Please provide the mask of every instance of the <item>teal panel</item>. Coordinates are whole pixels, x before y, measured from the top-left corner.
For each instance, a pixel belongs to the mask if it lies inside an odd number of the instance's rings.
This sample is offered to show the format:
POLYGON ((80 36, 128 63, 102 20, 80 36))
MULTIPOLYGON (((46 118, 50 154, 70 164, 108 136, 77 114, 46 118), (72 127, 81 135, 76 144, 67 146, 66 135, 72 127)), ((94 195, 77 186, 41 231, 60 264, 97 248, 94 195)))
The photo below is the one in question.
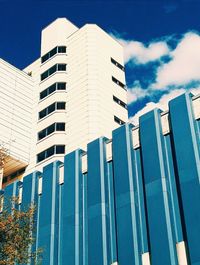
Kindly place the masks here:
POLYGON ((86 173, 84 174, 83 175, 83 265, 88 265, 88 220, 87 203, 87 173, 86 173))
POLYGON ((88 264, 99 265, 106 265, 111 264, 110 251, 110 244, 109 237, 110 239, 109 223, 108 200, 107 167, 106 163, 105 142, 106 141, 103 137, 88 144, 88 165, 87 186, 88 220, 88 264))
POLYGON ((82 150, 77 150, 65 156, 64 165, 64 183, 62 189, 62 197, 61 220, 61 249, 60 253, 61 255, 60 264, 66 265, 66 260, 68 265, 76 265, 83 264, 83 216, 83 203, 82 199, 83 187, 83 178, 81 170, 81 158, 82 150))
POLYGON ((153 265, 168 264, 178 264, 176 249, 176 242, 173 228, 173 223, 170 215, 169 204, 169 200, 168 183, 166 177, 166 159, 164 149, 164 144, 161 126, 160 115, 160 111, 156 109, 140 117, 140 136, 142 156, 143 169, 146 199, 148 223, 148 230, 150 242, 150 250, 151 260, 153 265))
POLYGON ((56 161, 44 167, 42 177, 42 195, 40 195, 39 213, 40 219, 39 217, 38 237, 39 235, 38 242, 38 246, 43 249, 43 254, 42 265, 58 265, 58 238, 59 206, 59 200, 58 202, 59 196, 59 167, 61 163, 58 161, 56 161))
POLYGON ((114 187, 114 181, 113 176, 114 178, 113 165, 111 160, 108 164, 107 162, 108 172, 108 202, 109 214, 110 238, 110 247, 111 263, 113 263, 117 261, 117 251, 116 226, 115 206, 114 187))
POLYGON ((180 242, 183 241, 183 230, 182 226, 181 219, 179 204, 177 189, 175 172, 174 169, 174 164, 172 155, 171 142, 170 136, 169 134, 164 137, 165 154, 166 160, 166 177, 169 184, 169 190, 168 188, 169 194, 169 209, 171 214, 170 214, 173 221, 173 228, 175 235, 176 242, 180 242))
POLYGON ((113 150, 113 158, 114 180, 116 210, 117 245, 118 259, 119 265, 123 265, 132 264, 137 265, 141 264, 141 256, 139 230, 139 219, 137 216, 136 190, 136 186, 133 179, 134 179, 135 170, 134 167, 134 157, 132 145, 131 127, 127 124, 113 131, 113 140, 112 144, 113 150))
POLYGON ((192 107, 191 94, 184 94, 171 101, 169 105, 170 109, 170 116, 172 132, 173 145, 177 171, 176 173, 180 197, 179 195, 181 206, 181 214, 183 218, 184 234, 188 249, 188 256, 191 264, 196 264, 200 263, 199 239, 200 231, 200 183, 200 155, 199 148, 200 148, 197 122, 195 121, 192 107))
POLYGON ((148 240, 147 229, 146 214, 145 207, 144 192, 142 170, 141 157, 141 153, 140 149, 136 149, 138 150, 134 150, 135 170, 135 174, 133 175, 136 193, 135 195, 136 201, 136 207, 137 215, 139 219, 139 224, 138 228, 137 228, 140 235, 140 247, 141 253, 144 253, 149 252, 148 240))

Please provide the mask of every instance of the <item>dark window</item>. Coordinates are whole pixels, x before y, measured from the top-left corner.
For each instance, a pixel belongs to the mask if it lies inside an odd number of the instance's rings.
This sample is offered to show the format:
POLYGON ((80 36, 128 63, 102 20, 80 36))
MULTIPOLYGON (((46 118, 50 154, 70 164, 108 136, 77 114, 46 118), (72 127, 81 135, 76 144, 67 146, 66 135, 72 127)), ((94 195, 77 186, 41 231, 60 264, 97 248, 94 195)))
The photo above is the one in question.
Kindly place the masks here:
POLYGON ((47 109, 47 115, 53 112, 53 110, 54 112, 56 108, 56 104, 54 103, 50 105, 47 109))
POLYGON ((66 64, 56 64, 50 68, 43 73, 41 75, 41 81, 42 81, 57 71, 66 71, 66 64))
POLYGON ((56 131, 65 131, 65 123, 56 123, 56 131))
POLYGON ((58 82, 60 83, 55 83, 41 92, 40 93, 40 100, 46 97, 54 92, 54 91, 59 90, 66 90, 66 83, 62 82, 58 82))
POLYGON ((58 46, 58 53, 66 53, 66 46, 58 46))
POLYGON ((43 109, 43 110, 39 112, 39 119, 41 119, 47 115, 47 109, 43 109))
POLYGON ((111 62, 116 66, 123 71, 124 71, 124 66, 123 66, 111 57, 111 62))
POLYGON ((126 86, 121 82, 114 77, 112 75, 112 81, 118 85, 126 90, 126 86))
POLYGON ((48 94, 47 93, 47 89, 46 89, 40 93, 40 99, 41 99, 45 98, 48 94))
POLYGON ((48 60, 49 58, 49 53, 45 54, 43 57, 42 55, 41 61, 42 63, 48 60))
POLYGON ((66 46, 58 46, 54 48, 47 53, 43 56, 41 58, 41 62, 43 63, 55 55, 55 54, 60 53, 66 53, 66 46))
POLYGON ((44 160, 49 157, 54 155, 55 154, 64 154, 65 152, 65 145, 54 145, 38 154, 37 155, 37 163, 38 163, 44 160))
POLYGON ((57 102, 57 109, 65 109, 65 102, 57 102))
POLYGON ((40 140, 44 138, 45 136, 46 138, 46 129, 43 130, 38 133, 38 140, 40 140))
POLYGON ((66 64, 58 64, 57 66, 57 70, 60 71, 66 71, 66 64))
POLYGON ((49 54, 49 58, 53 57, 57 52, 57 47, 56 47, 50 51, 49 54))
POLYGON ((120 119, 116 116, 114 116, 114 121, 120 125, 123 125, 125 122, 120 119))
POLYGON ((60 82, 61 83, 57 83, 57 90, 66 90, 66 83, 60 82))
POLYGON ((41 74, 41 81, 47 78, 48 76, 48 71, 45 71, 45 72, 41 74))
POLYGON ((55 103, 54 103, 50 105, 46 108, 39 112, 39 119, 41 119, 54 111, 58 109, 63 109, 61 110, 65 109, 65 107, 66 103, 64 102, 57 102, 55 103))
POLYGON ((114 96, 113 97, 114 102, 115 102, 126 109, 127 109, 127 104, 125 103, 121 100, 114 96))
POLYGON ((37 163, 38 163, 44 160, 45 158, 45 151, 42 152, 37 155, 37 163))
POLYGON ((56 154, 61 154, 65 153, 65 146, 63 145, 57 145, 56 148, 56 154))
POLYGON ((52 66, 51 68, 49 68, 48 72, 48 76, 49 76, 56 72, 57 69, 57 65, 52 66))
POLYGON ((55 150, 54 146, 51 147, 46 150, 46 156, 45 154, 46 158, 47 158, 53 155, 54 155, 55 151, 53 150, 55 150))
POLYGON ((56 131, 65 131, 65 123, 54 123, 44 129, 38 133, 38 140, 40 140, 51 134, 56 131))
POLYGON ((53 93, 56 89, 56 84, 51 85, 48 89, 48 94, 49 94, 53 93))
POLYGON ((54 132, 55 130, 55 124, 50 125, 48 128, 47 126, 46 135, 48 135, 54 132))

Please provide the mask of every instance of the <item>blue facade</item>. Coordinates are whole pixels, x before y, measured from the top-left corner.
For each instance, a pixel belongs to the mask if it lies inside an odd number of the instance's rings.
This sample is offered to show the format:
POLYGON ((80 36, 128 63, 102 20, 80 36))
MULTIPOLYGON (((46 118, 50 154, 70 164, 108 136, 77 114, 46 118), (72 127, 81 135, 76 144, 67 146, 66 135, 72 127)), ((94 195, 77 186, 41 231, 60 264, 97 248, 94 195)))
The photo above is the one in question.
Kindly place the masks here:
POLYGON ((188 264, 195 265, 200 265, 200 177, 200 121, 194 118, 191 95, 186 93, 172 100, 169 104, 170 133, 164 135, 162 131, 160 110, 156 109, 142 116, 139 121, 140 143, 139 148, 133 148, 132 125, 126 124, 113 131, 112 144, 112 159, 108 160, 106 152, 107 139, 102 137, 88 144, 87 151, 87 172, 82 171, 82 157, 84 153, 82 150, 77 150, 65 156, 64 163, 57 161, 44 167, 43 173, 35 172, 25 177, 23 183, 14 183, 6 187, 4 192, 6 196, 16 196, 21 185, 23 189, 21 209, 34 201, 37 207, 36 245, 32 248, 43 247, 43 265, 109 265, 116 262, 120 265, 142 265, 142 254, 149 253, 151 265, 178 265, 177 243, 185 242, 188 264), (60 166, 64 166, 64 182, 59 183, 60 173, 60 166), (38 195, 38 188, 39 178, 42 178, 42 193, 38 195))

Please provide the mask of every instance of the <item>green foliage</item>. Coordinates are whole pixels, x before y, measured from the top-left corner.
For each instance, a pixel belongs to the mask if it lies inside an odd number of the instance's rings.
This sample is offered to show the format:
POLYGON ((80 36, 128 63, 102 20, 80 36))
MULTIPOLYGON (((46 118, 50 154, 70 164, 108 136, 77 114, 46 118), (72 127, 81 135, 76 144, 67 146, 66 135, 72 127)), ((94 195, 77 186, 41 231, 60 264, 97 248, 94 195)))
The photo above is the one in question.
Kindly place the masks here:
POLYGON ((34 218, 35 214, 35 206, 31 205, 25 210, 19 210, 17 200, 16 198, 12 198, 8 203, 4 203, 3 211, 0 214, 0 265, 14 265, 15 263, 20 264, 39 264, 40 257, 42 251, 38 249, 35 253, 32 247, 35 241, 34 236, 34 232, 35 222, 34 218))

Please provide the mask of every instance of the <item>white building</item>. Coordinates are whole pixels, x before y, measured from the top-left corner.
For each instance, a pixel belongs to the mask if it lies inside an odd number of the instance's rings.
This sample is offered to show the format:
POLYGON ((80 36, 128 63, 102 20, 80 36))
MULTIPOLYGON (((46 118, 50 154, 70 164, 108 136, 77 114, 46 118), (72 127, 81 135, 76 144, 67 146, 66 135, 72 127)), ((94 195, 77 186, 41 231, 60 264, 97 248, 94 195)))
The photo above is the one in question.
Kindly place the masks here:
POLYGON ((8 150, 8 157, 6 158, 6 162, 4 170, 5 181, 7 181, 7 175, 12 179, 22 174, 29 163, 30 159, 30 146, 32 134, 33 133, 32 129, 33 107, 33 91, 34 87, 32 78, 30 76, 4 61, 5 60, 0 59, 0 149, 4 148, 8 150))
POLYGON ((32 106, 34 114, 28 125, 32 127, 29 165, 27 168, 26 173, 34 169, 41 170, 44 165, 56 160, 62 160, 65 153, 68 153, 77 148, 85 149, 87 143, 101 136, 111 137, 111 131, 128 120, 127 110, 127 96, 125 82, 125 76, 123 63, 123 47, 95 24, 87 24, 79 29, 65 18, 59 18, 42 30, 41 43, 41 57, 23 70, 33 78, 27 77, 33 84, 34 93, 32 98, 33 102, 32 106))

